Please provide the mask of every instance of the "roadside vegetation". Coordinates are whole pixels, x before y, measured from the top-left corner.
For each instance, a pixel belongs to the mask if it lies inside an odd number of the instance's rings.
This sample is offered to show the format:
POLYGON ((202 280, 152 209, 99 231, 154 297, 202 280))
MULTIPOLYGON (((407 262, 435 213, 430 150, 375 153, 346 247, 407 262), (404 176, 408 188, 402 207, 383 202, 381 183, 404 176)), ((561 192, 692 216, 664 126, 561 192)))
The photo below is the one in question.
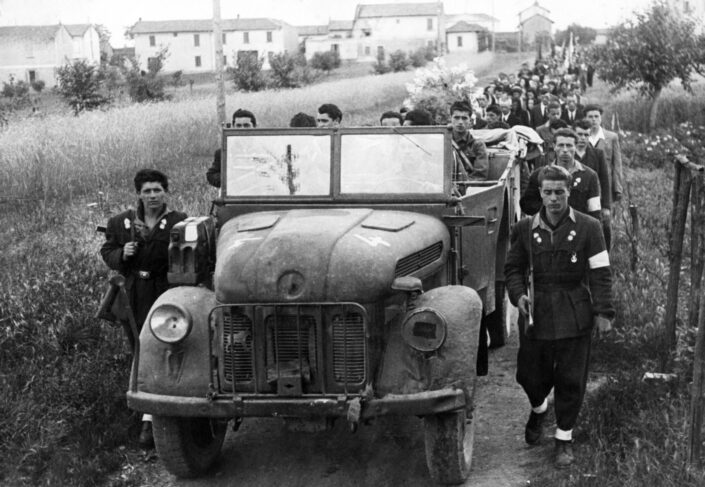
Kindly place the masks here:
MULTIPOLYGON (((126 409, 125 395, 131 358, 121 331, 93 318, 109 273, 97 254, 103 239, 94 228, 124 206, 133 204, 132 178, 137 168, 156 167, 170 175, 171 205, 192 215, 206 215, 217 192, 205 182, 205 172, 219 143, 213 88, 193 97, 182 95, 164 103, 138 104, 103 110, 49 114, 15 121, 0 131, 0 184, 5 189, 0 197, 0 224, 5 230, 5 251, 0 254, 0 404, 0 485, 138 485, 140 473, 122 474, 118 470, 129 454, 134 457, 140 417, 126 409)), ((252 109, 262 127, 287 126, 292 115, 300 111, 312 113, 324 102, 336 102, 344 112, 345 125, 374 125, 383 111, 399 108, 406 94, 405 83, 413 78, 412 71, 358 79, 337 80, 303 88, 228 95, 228 113, 240 107, 252 109)), ((523 59, 512 55, 491 66, 492 57, 488 52, 469 63, 479 77, 518 66, 523 59)))
MULTIPOLYGON (((531 480, 538 485, 566 486, 639 487, 643 486, 692 487, 705 485, 705 472, 688 468, 687 443, 694 347, 696 330, 688 325, 691 256, 689 228, 687 229, 678 310, 678 345, 673 361, 673 370, 663 371, 659 366, 666 349, 663 325, 669 264, 668 245, 672 223, 673 159, 676 154, 685 154, 696 163, 705 164, 705 118, 704 85, 701 80, 695 83, 693 96, 676 87, 664 88, 655 132, 647 133, 650 105, 630 93, 610 98, 607 86, 600 82, 586 95, 590 102, 601 102, 605 105, 604 125, 610 129, 618 120, 627 188, 624 201, 617 205, 613 219, 613 248, 611 253, 617 313, 614 336, 593 342, 591 370, 599 386, 594 393, 588 394, 582 410, 576 437, 576 465, 569 471, 556 471, 550 465, 531 480), (642 380, 645 372, 674 372, 677 378, 668 382, 652 382, 642 380), (639 217, 640 235, 634 236, 628 205, 636 205, 639 217)), ((543 448, 550 449, 554 445, 547 443, 543 448)))

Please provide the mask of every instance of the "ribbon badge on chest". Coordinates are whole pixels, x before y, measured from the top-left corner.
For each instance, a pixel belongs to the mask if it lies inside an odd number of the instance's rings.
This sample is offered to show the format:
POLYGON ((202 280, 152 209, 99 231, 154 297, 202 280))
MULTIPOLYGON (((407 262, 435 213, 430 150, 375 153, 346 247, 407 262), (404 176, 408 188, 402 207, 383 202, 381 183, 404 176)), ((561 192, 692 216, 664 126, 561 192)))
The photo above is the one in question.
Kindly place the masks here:
POLYGON ((578 186, 581 181, 581 178, 579 177, 575 178, 574 181, 573 186, 576 187, 578 186))
POLYGON ((166 219, 165 218, 161 220, 159 227, 162 230, 164 230, 165 227, 167 222, 166 223, 166 219))
POLYGON ((576 234, 575 230, 571 230, 566 240, 570 242, 575 238, 576 234))
POLYGON ((539 233, 538 232, 534 232, 533 235, 534 239, 536 240, 537 244, 541 244, 542 240, 539 233))
POLYGON ((572 252, 570 260, 573 264, 577 263, 577 254, 574 252, 572 252))
POLYGON ((125 218, 124 221, 124 226, 126 230, 129 230, 131 226, 131 223, 129 218, 125 218))

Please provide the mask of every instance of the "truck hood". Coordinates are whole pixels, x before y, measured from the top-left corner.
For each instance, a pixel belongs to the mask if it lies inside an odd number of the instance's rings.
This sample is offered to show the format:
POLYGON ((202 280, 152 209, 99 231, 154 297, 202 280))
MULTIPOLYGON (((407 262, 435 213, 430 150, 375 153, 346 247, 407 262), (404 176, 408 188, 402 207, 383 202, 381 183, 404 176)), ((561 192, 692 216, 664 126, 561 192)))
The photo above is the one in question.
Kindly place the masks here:
POLYGON ((299 209, 287 211, 253 213, 231 219, 223 225, 218 241, 214 283, 217 301, 224 303, 343 301, 370 302, 390 294, 390 287, 396 276, 411 275, 424 278, 439 270, 446 260, 449 247, 449 231, 439 219, 418 213, 364 209, 299 209))

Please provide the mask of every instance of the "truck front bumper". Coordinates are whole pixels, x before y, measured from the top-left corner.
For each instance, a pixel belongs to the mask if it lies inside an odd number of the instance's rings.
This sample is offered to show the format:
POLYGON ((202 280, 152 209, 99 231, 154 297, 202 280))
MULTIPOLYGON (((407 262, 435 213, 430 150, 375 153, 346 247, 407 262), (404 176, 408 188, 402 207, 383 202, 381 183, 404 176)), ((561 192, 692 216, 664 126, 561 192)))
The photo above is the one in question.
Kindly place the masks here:
POLYGON ((386 415, 408 415, 423 416, 460 410, 467 406, 463 389, 445 388, 438 390, 399 395, 390 394, 380 398, 363 399, 359 396, 316 396, 287 398, 238 395, 239 396, 216 396, 212 398, 171 396, 131 391, 127 393, 127 401, 130 408, 141 412, 164 416, 179 417, 198 417, 221 418, 246 417, 346 417, 352 404, 360 406, 359 418, 363 419, 386 415))

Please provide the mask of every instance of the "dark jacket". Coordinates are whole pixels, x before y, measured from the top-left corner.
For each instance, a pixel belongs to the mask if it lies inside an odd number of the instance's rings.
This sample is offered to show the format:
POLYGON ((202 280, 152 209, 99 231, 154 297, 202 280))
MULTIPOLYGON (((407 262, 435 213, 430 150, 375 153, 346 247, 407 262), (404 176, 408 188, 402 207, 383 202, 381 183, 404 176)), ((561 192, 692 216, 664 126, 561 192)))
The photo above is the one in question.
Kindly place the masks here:
POLYGON ((219 188, 221 187, 221 150, 220 148, 215 151, 214 155, 214 159, 212 164, 207 171, 206 176, 208 182, 213 186, 219 188))
POLYGON ((612 201, 611 198, 609 168, 606 163, 603 151, 591 147, 588 143, 584 155, 582 159, 576 152, 575 159, 591 169, 597 174, 600 185, 601 197, 601 207, 604 209, 610 209, 612 201))
POLYGON ((489 158, 485 144, 483 141, 475 139, 470 132, 467 132, 465 138, 457 140, 453 137, 453 146, 456 152, 462 153, 472 165, 472 170, 467 172, 470 179, 479 180, 486 180, 488 176, 489 166, 489 158))
POLYGON ((530 265, 529 252, 532 256, 534 285, 533 308, 534 328, 529 332, 532 338, 542 340, 553 340, 588 335, 592 329, 594 316, 598 314, 611 319, 614 315, 609 259, 599 222, 593 218, 570 209, 568 213, 553 231, 545 221, 544 212, 518 222, 512 230, 510 247, 504 269, 506 287, 512 304, 517 305, 521 295, 529 295, 526 276, 530 265))
POLYGON ((548 108, 544 106, 545 110, 543 115, 541 112, 541 104, 537 103, 531 110, 531 118, 532 128, 536 128, 544 124, 548 121, 548 108))
POLYGON ((583 106, 578 104, 576 108, 574 119, 570 120, 568 109, 565 105, 564 107, 563 105, 561 114, 560 119, 566 122, 570 126, 574 126, 575 122, 584 118, 583 106))
MULTIPOLYGON (((594 217, 600 219, 601 207, 600 184, 596 173, 591 169, 576 161, 577 170, 571 173, 573 177, 573 186, 571 189, 569 199, 569 205, 577 211, 594 217)), ((542 207, 542 199, 540 193, 538 175, 541 167, 532 172, 526 189, 520 199, 520 205, 523 212, 530 215, 537 214, 542 207)))
POLYGON ((100 249, 101 257, 109 267, 126 277, 125 286, 138 326, 141 326, 151 306, 160 294, 169 289, 167 280, 169 236, 172 226, 188 217, 185 213, 167 210, 166 205, 157 224, 150 231, 143 222, 143 211, 140 205, 137 210, 130 209, 110 218, 107 223, 106 240, 100 249), (139 245, 136 255, 126 261, 122 260, 124 244, 135 240, 139 245))

